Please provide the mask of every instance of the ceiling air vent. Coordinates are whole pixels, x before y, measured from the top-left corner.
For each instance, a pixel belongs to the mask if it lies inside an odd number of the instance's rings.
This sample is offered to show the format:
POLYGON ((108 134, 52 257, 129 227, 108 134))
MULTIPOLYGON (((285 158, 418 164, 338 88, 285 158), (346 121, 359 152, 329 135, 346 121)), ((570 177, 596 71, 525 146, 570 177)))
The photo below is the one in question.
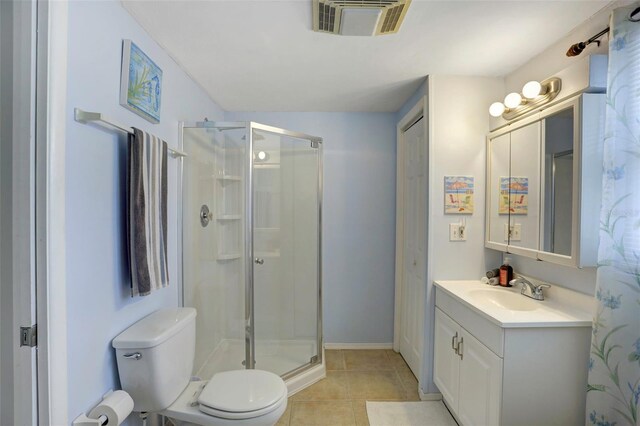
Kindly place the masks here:
POLYGON ((398 32, 410 4, 412 0, 313 0, 313 31, 345 35, 371 36, 376 35, 392 34, 398 32))

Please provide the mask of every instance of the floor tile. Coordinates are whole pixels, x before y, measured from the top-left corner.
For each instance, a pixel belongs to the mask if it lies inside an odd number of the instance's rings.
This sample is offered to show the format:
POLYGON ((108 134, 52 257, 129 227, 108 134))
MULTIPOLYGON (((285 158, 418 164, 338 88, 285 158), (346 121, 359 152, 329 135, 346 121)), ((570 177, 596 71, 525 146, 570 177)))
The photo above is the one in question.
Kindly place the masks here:
POLYGON ((390 362, 393 367, 397 367, 406 366, 406 363, 404 359, 400 353, 398 353, 391 349, 385 351, 386 354, 390 362))
POLYGON ((369 426, 369 422, 366 407, 366 400, 354 400, 352 402, 356 424, 358 426, 369 426))
POLYGON ((364 371, 371 370, 375 371, 384 370, 392 370, 394 367, 390 362, 385 350, 343 350, 346 368, 348 370, 353 370, 364 371))
POLYGON ((343 352, 340 350, 325 350, 324 355, 325 353, 325 363, 327 371, 336 370, 345 370, 345 364, 343 352))
POLYGON ((404 400, 407 394, 395 370, 388 371, 347 371, 349 390, 352 399, 387 400, 404 400))
POLYGON ((307 425, 330 425, 335 426, 342 425, 355 426, 355 419, 351 401, 294 401, 291 414, 290 422, 290 426, 307 425))
POLYGON ((295 394, 292 398, 295 401, 306 401, 329 400, 349 400, 348 381, 345 371, 327 371, 327 377, 305 389, 295 394))
POLYGON ((405 364, 403 365, 398 365, 395 369, 405 389, 410 390, 410 389, 417 390, 418 386, 418 382, 416 378, 410 368, 405 364))
POLYGON ((290 420, 291 408, 293 403, 292 398, 289 398, 286 410, 283 414, 278 421, 275 426, 289 426, 290 424, 290 420))

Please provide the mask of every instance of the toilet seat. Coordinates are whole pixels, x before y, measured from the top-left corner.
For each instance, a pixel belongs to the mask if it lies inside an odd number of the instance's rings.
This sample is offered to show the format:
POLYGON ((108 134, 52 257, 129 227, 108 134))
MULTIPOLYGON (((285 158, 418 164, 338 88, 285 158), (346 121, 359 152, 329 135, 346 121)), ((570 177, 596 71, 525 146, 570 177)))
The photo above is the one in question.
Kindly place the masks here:
MULTIPOLYGON (((273 384, 272 391, 263 393, 263 402, 259 404, 255 400, 250 404, 245 404, 245 407, 258 408, 251 411, 239 411, 235 412, 222 410, 208 406, 206 402, 219 406, 219 400, 217 405, 215 400, 209 400, 206 393, 203 400, 204 404, 199 402, 200 398, 211 381, 194 381, 189 383, 178 398, 170 406, 158 413, 172 419, 177 425, 223 426, 255 426, 274 425, 282 415, 287 408, 288 394, 284 381, 278 376, 272 373, 262 372, 276 377, 267 380, 273 384), (271 404, 264 406, 268 401, 273 399, 280 391, 284 391, 281 397, 271 404)), ((255 382, 248 379, 262 373, 241 373, 225 376, 234 380, 242 380, 244 385, 255 382)), ((244 372, 256 372, 261 370, 238 370, 244 372)), ((226 387, 223 391, 229 392, 230 388, 226 387)), ((239 383, 235 382, 234 389, 239 383)), ((232 404, 226 408, 233 408, 232 404)))
POLYGON ((282 379, 274 373, 260 370, 235 370, 215 374, 199 395, 198 400, 200 410, 207 414, 226 419, 244 419, 256 417, 269 413, 278 407, 287 396, 287 388, 282 379))
POLYGON ((285 395, 275 403, 267 407, 257 410, 245 412, 233 412, 218 410, 202 404, 199 405, 199 410, 205 414, 224 419, 237 420, 249 419, 263 416, 279 408, 287 399, 287 395, 285 395))

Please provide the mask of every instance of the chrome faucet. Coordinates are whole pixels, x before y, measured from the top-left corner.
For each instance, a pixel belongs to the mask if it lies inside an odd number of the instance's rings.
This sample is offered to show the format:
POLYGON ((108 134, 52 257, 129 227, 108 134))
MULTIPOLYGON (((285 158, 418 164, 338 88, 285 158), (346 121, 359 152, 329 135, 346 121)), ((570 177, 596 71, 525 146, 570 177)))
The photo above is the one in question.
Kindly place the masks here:
POLYGON ((543 288, 548 288, 552 286, 545 284, 536 284, 531 282, 523 276, 519 276, 508 283, 513 286, 518 284, 522 284, 521 293, 523 295, 532 298, 532 299, 541 301, 544 300, 543 288))

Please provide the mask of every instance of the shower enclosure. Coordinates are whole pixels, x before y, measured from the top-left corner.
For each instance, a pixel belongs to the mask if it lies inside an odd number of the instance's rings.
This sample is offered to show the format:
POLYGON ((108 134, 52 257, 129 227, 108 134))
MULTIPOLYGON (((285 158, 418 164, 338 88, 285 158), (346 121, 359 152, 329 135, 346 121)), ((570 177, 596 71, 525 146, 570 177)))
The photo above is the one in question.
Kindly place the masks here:
MULTIPOLYGON (((180 220, 182 248, 182 304, 197 309, 195 376, 209 378, 216 372, 246 368, 267 370, 282 376, 290 386, 302 377, 315 380, 323 375, 321 317, 321 197, 322 191, 321 138, 250 122, 205 122, 182 124, 181 149, 188 154, 182 165, 182 210, 180 220)), ((305 386, 299 382, 294 388, 305 386)))

